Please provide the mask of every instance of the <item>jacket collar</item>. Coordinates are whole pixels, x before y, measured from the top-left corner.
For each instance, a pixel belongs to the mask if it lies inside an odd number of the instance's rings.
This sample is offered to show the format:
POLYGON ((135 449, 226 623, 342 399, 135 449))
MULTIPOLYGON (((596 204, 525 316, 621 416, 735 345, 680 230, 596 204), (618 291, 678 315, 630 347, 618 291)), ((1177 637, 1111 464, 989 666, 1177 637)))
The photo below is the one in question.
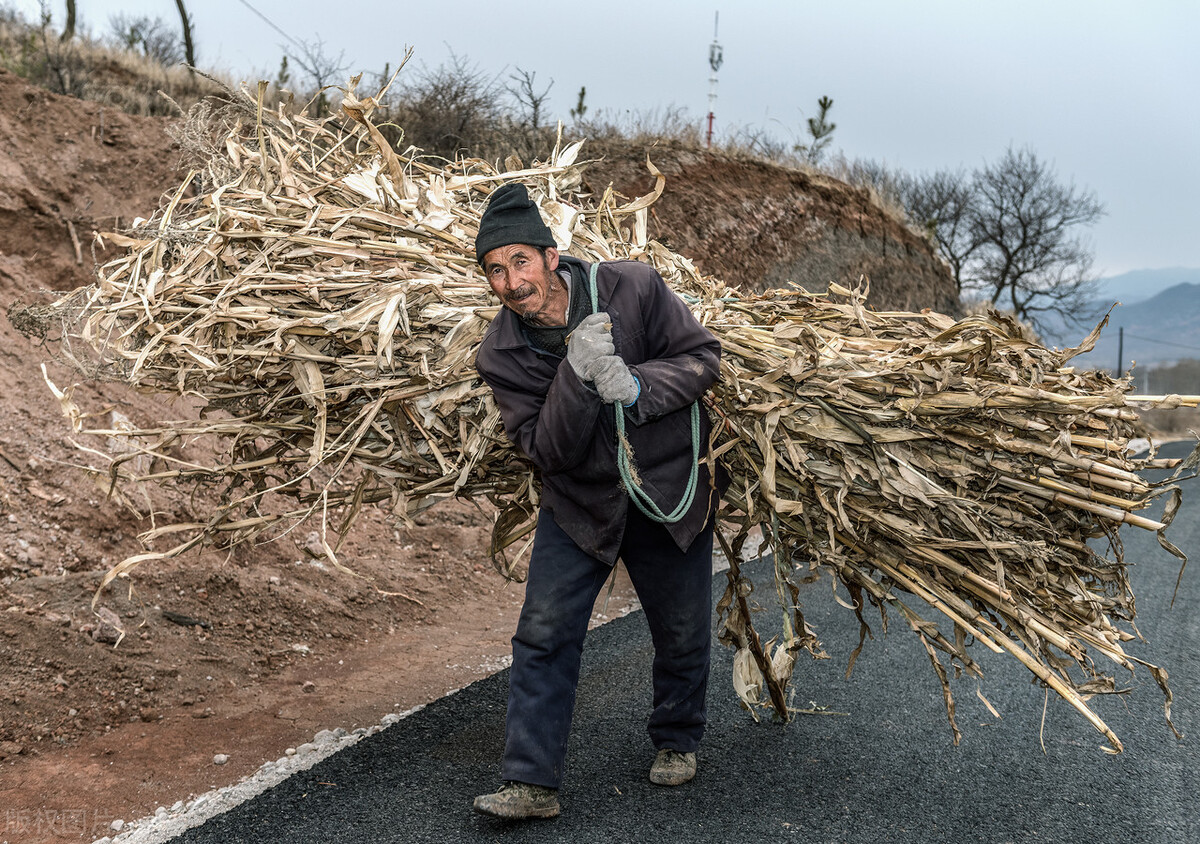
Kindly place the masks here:
MULTIPOLYGON (((508 308, 503 306, 492 324, 495 333, 494 346, 497 350, 521 348, 528 345, 520 326, 519 318, 508 308)), ((602 269, 597 277, 598 302, 601 310, 605 310, 621 273, 619 269, 610 274, 602 269)), ((569 255, 560 254, 559 264, 570 268, 573 276, 576 272, 582 272, 586 280, 591 268, 591 264, 569 255)))

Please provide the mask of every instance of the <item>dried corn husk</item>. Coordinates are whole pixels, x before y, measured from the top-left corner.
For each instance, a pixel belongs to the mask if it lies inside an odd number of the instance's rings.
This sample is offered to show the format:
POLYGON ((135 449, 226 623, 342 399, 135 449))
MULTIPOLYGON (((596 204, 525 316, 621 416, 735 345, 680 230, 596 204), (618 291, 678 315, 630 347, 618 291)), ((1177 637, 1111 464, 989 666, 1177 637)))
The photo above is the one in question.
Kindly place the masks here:
POLYGON ((722 378, 706 401, 716 421, 710 449, 735 478, 724 507, 731 586, 720 604, 723 639, 738 648, 736 688, 748 705, 765 704, 787 717, 785 689, 798 649, 821 650, 798 605, 802 577, 833 574, 867 634, 866 604, 900 613, 924 645, 942 685, 957 742, 948 666, 979 676, 966 641, 1012 655, 1083 714, 1119 750, 1120 740, 1084 701, 1114 682, 1091 658, 1098 652, 1124 668, 1148 667, 1170 700, 1165 671, 1123 651, 1134 609, 1117 530, 1126 524, 1162 532, 1178 507, 1178 487, 1145 483, 1124 450, 1136 420, 1126 381, 1069 367, 1071 355, 1027 340, 1018 324, 996 313, 957 321, 936 313, 874 312, 864 294, 835 287, 818 296, 797 288, 748 297, 698 273, 689 260, 646 238, 646 213, 664 186, 660 173, 653 193, 623 205, 614 195, 580 196, 580 144, 560 144, 545 164, 433 163, 391 151, 370 122, 374 99, 359 99, 351 85, 342 108, 353 123, 318 122, 246 95, 229 103, 219 156, 192 172, 150 224, 133 233, 101 235, 125 251, 100 269, 97 283, 58 301, 64 353, 86 374, 200 399, 201 417, 118 430, 92 429, 68 391, 52 386, 76 430, 113 438, 122 445, 97 472, 116 495, 151 481, 216 489, 207 519, 155 528, 143 539, 170 545, 123 561, 106 576, 106 584, 145 561, 173 557, 204 543, 230 544, 271 535, 315 514, 331 529, 324 549, 335 565, 340 543, 362 506, 384 504, 402 519, 450 497, 487 498, 499 508, 492 550, 506 576, 515 574, 537 507, 537 474, 506 440, 491 395, 473 373, 473 351, 497 308, 475 265, 472 245, 486 197, 501 182, 525 181, 565 250, 588 260, 635 259, 652 263, 723 343, 722 378), (747 535, 758 529, 775 555, 775 589, 784 612, 784 634, 773 650, 754 631, 741 564, 747 535), (1161 522, 1136 514, 1163 493, 1172 497, 1161 522), (1108 540, 1107 557, 1091 549, 1092 539, 1108 540))

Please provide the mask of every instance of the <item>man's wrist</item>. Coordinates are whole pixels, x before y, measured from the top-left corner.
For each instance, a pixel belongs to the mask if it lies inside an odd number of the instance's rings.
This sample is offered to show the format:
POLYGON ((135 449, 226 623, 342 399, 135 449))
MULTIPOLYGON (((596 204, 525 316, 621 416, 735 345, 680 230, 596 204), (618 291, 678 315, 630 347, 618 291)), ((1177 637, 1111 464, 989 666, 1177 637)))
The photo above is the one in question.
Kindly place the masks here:
POLYGON ((640 396, 641 388, 640 381, 635 374, 633 377, 634 384, 637 390, 633 398, 627 403, 622 404, 626 408, 632 407, 640 396))

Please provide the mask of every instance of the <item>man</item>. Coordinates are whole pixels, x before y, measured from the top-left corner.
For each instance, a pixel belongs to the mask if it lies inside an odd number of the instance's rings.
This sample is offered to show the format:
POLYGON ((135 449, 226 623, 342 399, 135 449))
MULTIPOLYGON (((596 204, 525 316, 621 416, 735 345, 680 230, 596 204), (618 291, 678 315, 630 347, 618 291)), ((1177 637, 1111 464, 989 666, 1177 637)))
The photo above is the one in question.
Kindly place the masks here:
MULTIPOLYGON (((653 706, 647 730, 657 751, 649 776, 658 785, 680 785, 695 776, 697 749, 703 732, 710 647, 712 529, 719 493, 706 465, 699 466, 694 498, 681 516, 665 524, 641 512, 623 486, 617 460, 615 402, 620 402, 640 484, 662 515, 681 502, 694 468, 692 406, 717 379, 720 345, 651 267, 634 261, 605 262, 595 267, 596 313, 591 302, 592 265, 559 253, 553 237, 523 185, 510 183, 495 190, 481 220, 475 251, 491 288, 504 306, 486 333, 477 355, 477 370, 493 391, 509 437, 542 471, 542 501, 528 572, 525 601, 514 638, 501 791, 476 798, 473 808, 487 815, 518 819, 556 816, 584 637, 593 604, 618 557, 624 562, 648 620, 654 644, 653 706)), ((706 413, 698 413, 701 450, 710 432, 706 413)))

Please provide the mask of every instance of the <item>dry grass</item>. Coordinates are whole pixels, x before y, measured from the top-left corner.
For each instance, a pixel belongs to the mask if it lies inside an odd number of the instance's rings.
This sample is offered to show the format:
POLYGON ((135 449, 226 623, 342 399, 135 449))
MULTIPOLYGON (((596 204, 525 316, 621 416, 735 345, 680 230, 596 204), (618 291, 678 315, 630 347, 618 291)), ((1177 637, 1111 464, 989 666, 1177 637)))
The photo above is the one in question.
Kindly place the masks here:
POLYGON ((117 49, 91 38, 80 36, 62 43, 56 30, 27 23, 18 14, 0 15, 0 66, 54 92, 109 105, 129 113, 143 115, 178 115, 178 110, 171 100, 186 106, 220 90, 228 81, 193 73, 182 65, 167 67, 149 57, 132 51, 117 49))
POLYGON ((860 294, 835 287, 821 296, 794 289, 743 296, 646 237, 647 211, 661 190, 629 203, 578 197, 580 146, 559 144, 545 164, 505 173, 478 159, 438 166, 395 154, 370 119, 376 103, 349 92, 342 106, 348 126, 264 106, 262 90, 225 108, 199 195, 185 202, 194 172, 143 231, 105 236, 127 252, 101 269, 99 282, 58 302, 63 352, 85 373, 205 401, 201 417, 120 430, 96 427, 67 391, 54 388, 76 431, 121 444, 117 453, 92 452, 96 475, 118 496, 149 482, 213 489, 219 501, 204 522, 160 525, 143 537, 152 549, 113 568, 106 584, 148 561, 176 556, 201 544, 262 540, 318 516, 327 556, 336 564, 339 543, 363 506, 382 504, 402 519, 449 497, 488 498, 500 507, 492 550, 505 574, 515 573, 539 498, 537 472, 507 443, 491 394, 473 373, 473 350, 497 308, 474 262, 472 246, 482 208, 495 185, 514 180, 526 182, 564 249, 588 260, 636 259, 651 262, 723 343, 722 378, 705 402, 717 420, 708 458, 724 461, 735 478, 722 513, 732 532, 723 539, 733 565, 722 612, 722 639, 737 647, 735 686, 748 706, 764 704, 787 717, 785 688, 799 649, 821 650, 797 604, 797 556, 841 583, 866 635, 866 605, 900 614, 924 645, 942 686, 957 741, 950 671, 982 675, 966 643, 1009 654, 1078 710, 1119 750, 1120 740, 1087 706, 1086 697, 1115 686, 1093 657, 1149 669, 1171 701, 1164 670, 1123 651, 1135 612, 1118 533, 1126 525, 1162 532, 1167 525, 1137 515, 1156 496, 1179 497, 1178 486, 1147 484, 1124 451, 1138 418, 1127 400, 1128 382, 1069 367, 1070 354, 1042 348, 1003 315, 984 314, 957 321, 935 313, 873 312, 860 294), (761 530, 776 555, 774 589, 785 619, 784 640, 771 652, 751 625, 740 551, 750 530, 761 530), (1108 541, 1103 557, 1090 541, 1108 541))

